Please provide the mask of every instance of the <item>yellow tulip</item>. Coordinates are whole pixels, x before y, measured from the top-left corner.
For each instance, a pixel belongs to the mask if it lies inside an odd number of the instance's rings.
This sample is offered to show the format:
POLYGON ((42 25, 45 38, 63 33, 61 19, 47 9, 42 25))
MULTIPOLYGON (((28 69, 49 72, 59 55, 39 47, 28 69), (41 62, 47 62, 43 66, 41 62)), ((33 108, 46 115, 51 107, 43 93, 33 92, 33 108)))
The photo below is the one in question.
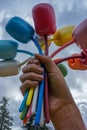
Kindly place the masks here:
POLYGON ((70 26, 66 26, 57 30, 56 33, 55 32, 51 39, 49 39, 49 42, 53 42, 52 41, 58 46, 61 46, 66 43, 72 40, 73 39, 72 36, 73 29, 76 27, 72 25, 68 25, 70 26))

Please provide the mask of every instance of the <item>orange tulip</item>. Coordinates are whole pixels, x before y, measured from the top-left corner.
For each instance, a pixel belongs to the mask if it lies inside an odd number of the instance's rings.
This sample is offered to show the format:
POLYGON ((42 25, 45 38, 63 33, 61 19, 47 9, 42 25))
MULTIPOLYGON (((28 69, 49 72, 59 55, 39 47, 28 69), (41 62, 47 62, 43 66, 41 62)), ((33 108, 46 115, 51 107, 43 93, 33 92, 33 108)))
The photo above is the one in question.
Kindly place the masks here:
POLYGON ((86 65, 81 62, 81 58, 75 58, 77 59, 72 59, 68 60, 68 64, 70 68, 77 70, 87 70, 87 65, 86 65))

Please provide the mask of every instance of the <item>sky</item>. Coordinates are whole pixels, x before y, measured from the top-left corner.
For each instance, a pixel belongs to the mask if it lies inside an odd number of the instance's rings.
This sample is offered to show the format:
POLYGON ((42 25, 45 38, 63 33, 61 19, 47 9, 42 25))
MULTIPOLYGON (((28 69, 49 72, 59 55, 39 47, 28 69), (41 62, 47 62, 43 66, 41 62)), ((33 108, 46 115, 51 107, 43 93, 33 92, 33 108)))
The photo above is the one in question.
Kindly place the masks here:
MULTIPOLYGON (((87 0, 43 0, 0 0, 0 40, 7 39, 14 39, 6 32, 5 27, 5 26, 9 19, 15 16, 18 16, 22 18, 34 26, 32 15, 32 9, 36 4, 41 3, 48 3, 52 5, 54 9, 56 17, 56 22, 57 28, 60 28, 64 26, 71 25, 72 25, 76 26, 85 19, 87 18, 87 0)), ((6 77, 0 77, 0 99, 4 96, 8 97, 10 99, 9 102, 9 109, 10 113, 14 118, 14 125, 12 129, 13 130, 20 130, 20 128, 22 125, 22 123, 20 119, 19 118, 19 114, 18 110, 23 97, 21 93, 19 88, 20 88, 21 83, 19 79, 19 75, 20 76, 22 72, 20 71, 18 75, 6 77)), ((86 111, 87 105, 87 71, 85 71, 73 70, 69 68, 66 62, 64 62, 68 70, 68 74, 65 78, 73 97, 77 105, 80 110, 84 121, 86 126, 87 126, 87 109, 86 111)), ((73 45, 65 49, 58 55, 55 56, 57 57, 61 57, 68 56, 74 53, 81 52, 81 49, 76 46, 78 45, 74 44, 73 45)), ((31 40, 31 44, 23 44, 19 43, 19 48, 22 48, 26 50, 29 48, 29 51, 36 52, 37 52, 37 50, 35 46, 31 40)), ((25 59, 29 57, 23 54, 17 54, 15 58, 21 62, 25 59)), ((59 48, 53 44, 50 47, 50 55, 55 49, 59 48)))

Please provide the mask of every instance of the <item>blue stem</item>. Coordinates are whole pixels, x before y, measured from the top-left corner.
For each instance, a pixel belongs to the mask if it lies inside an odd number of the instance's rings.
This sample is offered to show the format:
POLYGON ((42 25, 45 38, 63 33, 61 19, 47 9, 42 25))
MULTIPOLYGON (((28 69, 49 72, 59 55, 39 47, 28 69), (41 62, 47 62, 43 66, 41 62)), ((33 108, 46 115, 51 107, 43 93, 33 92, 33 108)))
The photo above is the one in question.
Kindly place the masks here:
POLYGON ((38 50, 39 54, 43 55, 42 50, 38 42, 33 38, 32 39, 32 40, 35 44, 38 50))
MULTIPOLYGON (((40 123, 41 113, 43 100, 44 92, 44 80, 42 80, 39 86, 39 93, 38 100, 36 113, 35 120, 34 124, 37 125, 40 123)), ((38 50, 39 54, 43 55, 43 53, 41 48, 38 42, 33 38, 32 39, 36 46, 38 50)), ((44 68, 43 65, 42 67, 44 68)))
POLYGON ((32 56, 36 55, 34 53, 24 50, 17 50, 17 52, 22 53, 24 53, 32 56))
POLYGON ((42 80, 42 82, 40 84, 39 91, 38 100, 37 109, 36 113, 35 120, 34 124, 37 125, 40 123, 41 113, 43 100, 44 90, 44 80, 42 80))
POLYGON ((28 95, 29 91, 26 91, 25 96, 24 94, 24 98, 19 109, 19 112, 22 112, 26 104, 26 102, 28 95))

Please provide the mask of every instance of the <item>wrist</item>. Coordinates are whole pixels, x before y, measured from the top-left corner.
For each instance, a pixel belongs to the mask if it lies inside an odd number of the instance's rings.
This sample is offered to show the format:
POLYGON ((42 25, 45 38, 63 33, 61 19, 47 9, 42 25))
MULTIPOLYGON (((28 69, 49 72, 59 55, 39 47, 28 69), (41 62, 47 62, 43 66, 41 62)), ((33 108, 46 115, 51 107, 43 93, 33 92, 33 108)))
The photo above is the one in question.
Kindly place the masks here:
POLYGON ((56 112, 51 118, 53 124, 55 128, 55 130, 59 130, 57 129, 62 130, 86 130, 86 128, 83 121, 79 110, 75 104, 76 103, 71 103, 73 104, 69 104, 60 109, 59 108, 57 112, 56 110, 56 112))

